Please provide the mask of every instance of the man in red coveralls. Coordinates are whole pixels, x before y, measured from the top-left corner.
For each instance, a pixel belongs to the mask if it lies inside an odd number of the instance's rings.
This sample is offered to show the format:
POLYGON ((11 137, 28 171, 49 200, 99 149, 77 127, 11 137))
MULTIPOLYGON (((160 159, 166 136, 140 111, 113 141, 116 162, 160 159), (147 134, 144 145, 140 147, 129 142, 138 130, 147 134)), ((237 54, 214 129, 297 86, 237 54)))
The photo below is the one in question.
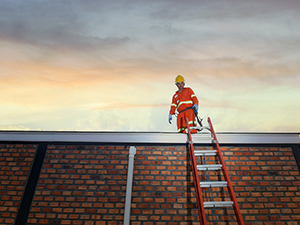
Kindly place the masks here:
MULTIPOLYGON (((177 122, 177 124, 178 132, 185 133, 187 132, 186 118, 188 118, 188 122, 190 126, 190 127, 195 126, 196 126, 196 123, 194 113, 194 109, 197 113, 198 111, 198 105, 199 103, 197 98, 194 92, 191 88, 187 87, 184 87, 185 85, 183 76, 179 75, 175 78, 175 83, 178 88, 178 91, 173 95, 172 102, 169 114, 169 122, 171 125, 172 115, 174 115, 176 110, 178 111, 177 122)), ((191 133, 195 133, 198 131, 193 129, 191 133)))

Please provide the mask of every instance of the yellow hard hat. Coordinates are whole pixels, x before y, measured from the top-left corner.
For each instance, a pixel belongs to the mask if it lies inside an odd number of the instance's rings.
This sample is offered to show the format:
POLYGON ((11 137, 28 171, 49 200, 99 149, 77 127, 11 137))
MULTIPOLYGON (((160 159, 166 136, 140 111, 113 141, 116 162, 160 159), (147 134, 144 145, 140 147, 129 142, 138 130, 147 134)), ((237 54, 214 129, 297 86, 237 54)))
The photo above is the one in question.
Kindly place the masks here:
POLYGON ((185 81, 183 77, 184 76, 178 75, 175 80, 175 83, 180 83, 185 81))

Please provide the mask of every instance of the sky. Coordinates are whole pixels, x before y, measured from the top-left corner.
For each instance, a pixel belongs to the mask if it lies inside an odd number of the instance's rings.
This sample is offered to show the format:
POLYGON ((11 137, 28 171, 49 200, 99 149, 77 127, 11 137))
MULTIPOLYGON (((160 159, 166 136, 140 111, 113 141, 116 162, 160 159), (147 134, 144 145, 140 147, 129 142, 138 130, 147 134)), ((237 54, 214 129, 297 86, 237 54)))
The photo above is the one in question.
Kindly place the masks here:
POLYGON ((168 122, 169 111, 172 97, 177 89, 174 83, 176 76, 180 73, 185 79, 186 87, 192 87, 199 100, 199 114, 206 126, 208 117, 210 117, 217 132, 300 132, 300 28, 300 0, 254 0, 250 1, 238 0, 150 0, 116 0, 112 1, 92 0, 0 0, 0 130, 77 131, 124 131, 177 132, 175 115, 170 126, 168 122))

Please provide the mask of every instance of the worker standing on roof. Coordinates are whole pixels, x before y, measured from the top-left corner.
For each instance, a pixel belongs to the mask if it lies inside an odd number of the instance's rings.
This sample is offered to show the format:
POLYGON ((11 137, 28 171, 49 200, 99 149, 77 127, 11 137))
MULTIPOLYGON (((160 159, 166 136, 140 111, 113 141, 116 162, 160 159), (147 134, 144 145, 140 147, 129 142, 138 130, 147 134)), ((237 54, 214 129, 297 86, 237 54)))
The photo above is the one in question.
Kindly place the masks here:
MULTIPOLYGON (((174 115, 176 110, 178 111, 177 122, 178 133, 179 132, 184 133, 188 133, 187 132, 186 118, 188 118, 188 122, 190 126, 196 126, 194 111, 198 112, 198 105, 199 103, 197 98, 194 92, 191 88, 187 87, 183 87, 185 86, 185 81, 183 77, 184 76, 178 75, 175 80, 175 84, 179 90, 173 95, 172 102, 169 114, 169 122, 171 125, 172 115, 174 115)), ((196 133, 197 131, 192 129, 192 133, 196 133)))

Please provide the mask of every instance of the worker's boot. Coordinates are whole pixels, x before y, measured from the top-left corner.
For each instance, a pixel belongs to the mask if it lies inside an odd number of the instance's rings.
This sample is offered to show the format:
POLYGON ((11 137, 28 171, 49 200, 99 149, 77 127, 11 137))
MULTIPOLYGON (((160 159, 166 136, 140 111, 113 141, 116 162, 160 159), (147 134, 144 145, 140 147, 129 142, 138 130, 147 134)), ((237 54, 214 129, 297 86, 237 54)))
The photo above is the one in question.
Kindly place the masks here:
POLYGON ((197 133, 197 130, 196 129, 192 129, 191 132, 192 133, 197 133))

